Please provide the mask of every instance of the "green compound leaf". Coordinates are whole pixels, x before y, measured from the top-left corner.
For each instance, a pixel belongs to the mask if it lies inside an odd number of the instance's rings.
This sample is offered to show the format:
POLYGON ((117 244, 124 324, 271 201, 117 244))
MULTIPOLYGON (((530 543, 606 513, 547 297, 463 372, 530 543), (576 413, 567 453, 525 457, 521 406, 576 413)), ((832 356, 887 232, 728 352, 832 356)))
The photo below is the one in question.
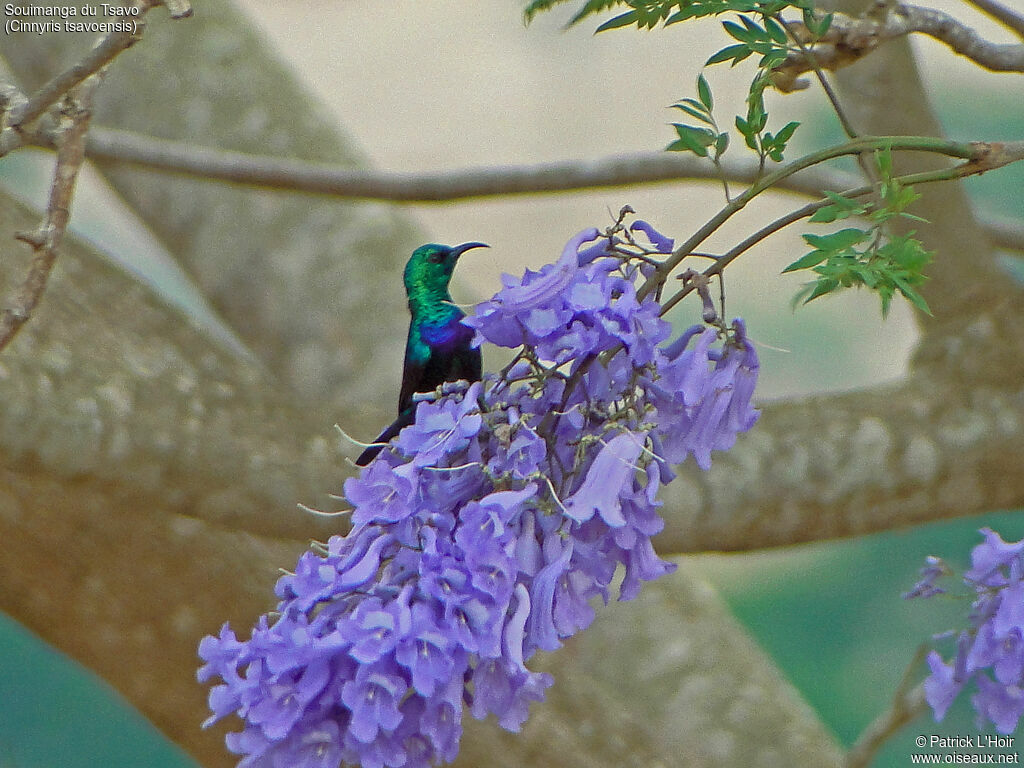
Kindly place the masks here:
POLYGON ((704 110, 702 105, 694 106, 695 100, 691 99, 685 99, 671 106, 673 108, 679 109, 692 117, 714 127, 714 122, 708 113, 704 110))
POLYGON ((709 113, 713 110, 714 103, 711 88, 703 74, 699 74, 697 80, 697 85, 698 97, 701 103, 709 113))
POLYGON ((713 132, 707 129, 681 124, 673 124, 679 137, 667 147, 667 151, 691 151, 703 158, 708 156, 708 147, 716 143, 718 136, 713 132))
POLYGON ((778 44, 784 46, 788 44, 788 37, 786 31, 780 23, 770 16, 764 17, 765 29, 773 41, 778 44))
POLYGON ((837 193, 825 191, 825 196, 833 202, 817 210, 808 220, 813 223, 829 223, 865 213, 867 206, 837 193))
POLYGON ((574 16, 570 20, 566 26, 574 26, 584 19, 590 16, 610 9, 621 4, 621 0, 588 0, 574 16))
POLYGON ((822 251, 843 251, 866 240, 871 236, 871 232, 856 228, 847 228, 828 235, 821 235, 805 234, 801 236, 811 246, 822 251))
POLYGON ((629 26, 638 21, 639 16, 637 10, 632 10, 611 19, 601 24, 594 32, 597 33, 613 29, 629 26))
POLYGON ((734 66, 748 57, 754 52, 747 44, 737 44, 726 47, 720 50, 714 54, 705 62, 705 66, 731 61, 734 66))

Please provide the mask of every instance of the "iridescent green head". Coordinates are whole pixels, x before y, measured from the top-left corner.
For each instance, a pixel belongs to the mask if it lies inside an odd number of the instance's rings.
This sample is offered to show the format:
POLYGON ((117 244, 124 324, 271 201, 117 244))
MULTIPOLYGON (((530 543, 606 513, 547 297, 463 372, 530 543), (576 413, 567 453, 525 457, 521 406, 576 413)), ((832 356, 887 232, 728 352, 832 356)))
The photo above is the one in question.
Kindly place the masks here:
POLYGON ((479 242, 469 242, 454 247, 436 244, 426 244, 416 249, 411 256, 404 270, 404 282, 407 294, 412 299, 422 296, 446 296, 449 283, 457 261, 462 254, 471 249, 489 246, 479 242))

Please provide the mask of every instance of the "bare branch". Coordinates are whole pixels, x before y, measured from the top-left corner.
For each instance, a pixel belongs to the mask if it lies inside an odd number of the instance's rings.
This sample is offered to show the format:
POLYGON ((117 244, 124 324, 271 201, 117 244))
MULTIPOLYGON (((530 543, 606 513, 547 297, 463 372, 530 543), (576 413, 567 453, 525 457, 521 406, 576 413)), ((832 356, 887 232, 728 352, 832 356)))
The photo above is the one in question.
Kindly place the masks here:
MULTIPOLYGON (((131 29, 113 31, 98 40, 96 44, 82 59, 44 84, 30 98, 7 103, 8 114, 4 134, 8 128, 18 132, 38 118, 62 96, 94 74, 98 72, 117 56, 140 40, 145 29, 144 14, 155 6, 166 5, 172 18, 179 19, 191 16, 192 10, 189 0, 137 0, 132 7, 138 9, 138 15, 125 16, 123 21, 131 25, 131 29)), ((0 138, 0 149, 6 146, 0 138)), ((0 157, 6 152, 0 151, 0 157)))
MULTIPOLYGON (((192 176, 280 190, 322 194, 342 198, 369 199, 403 202, 439 202, 481 197, 542 193, 680 181, 732 181, 749 184, 774 167, 760 168, 757 162, 722 158, 718 167, 690 154, 659 152, 638 153, 587 160, 574 160, 526 165, 486 167, 423 173, 406 173, 368 170, 222 150, 154 137, 131 131, 95 126, 89 130, 86 147, 88 157, 99 163, 124 163, 192 176)), ((824 190, 854 189, 863 183, 860 176, 839 170, 810 167, 780 181, 776 189, 819 198, 824 190)), ((994 245, 1024 252, 1024 227, 1016 221, 979 214, 994 245)), ((27 143, 53 149, 53 137, 42 131, 24 133, 27 143)), ((0 157, 4 146, 4 134, 0 134, 0 157)))
MULTIPOLYGON (((938 10, 909 5, 895 5, 883 18, 867 17, 853 19, 839 14, 835 15, 829 29, 821 39, 815 39, 797 23, 790 26, 797 35, 802 28, 808 43, 813 43, 814 61, 819 67, 833 71, 849 65, 874 51, 884 42, 913 33, 921 33, 941 41, 958 54, 991 71, 1004 72, 1024 72, 1024 44, 998 44, 988 41, 950 15, 938 10)), ((813 69, 813 64, 801 51, 790 55, 773 73, 773 83, 782 93, 807 88, 807 81, 799 77, 813 69)))
POLYGON ((28 273, 11 306, 0 312, 0 350, 7 346, 31 315, 44 291, 70 216, 70 207, 76 180, 85 156, 85 138, 91 115, 90 111, 92 94, 102 75, 97 72, 81 83, 67 99, 67 108, 70 112, 68 125, 61 131, 53 176, 45 218, 36 232, 18 234, 17 238, 31 245, 35 251, 28 273))
MULTIPOLYGON (((663 152, 620 155, 591 160, 574 160, 529 165, 484 167, 438 172, 414 173, 375 171, 201 147, 186 142, 165 140, 128 131, 97 127, 90 134, 87 150, 90 157, 98 162, 127 163, 195 177, 282 190, 299 191, 347 198, 413 202, 437 202, 479 197, 552 192, 691 179, 720 180, 720 173, 712 165, 694 156, 663 152)), ((751 179, 757 172, 757 164, 752 162, 726 165, 725 172, 735 179, 751 179)), ((47 145, 46 137, 36 137, 37 144, 47 145)), ((807 182, 805 190, 815 186, 807 182)))
POLYGON ((970 5, 980 10, 996 20, 1024 39, 1024 16, 993 0, 964 0, 970 5))
MULTIPOLYGON (((10 83, 0 84, 0 109, 9 114, 14 111, 22 109, 27 100, 20 90, 10 83)), ((25 137, 22 131, 4 124, 0 130, 0 157, 4 156, 10 152, 22 146, 26 143, 25 137)))
POLYGON ((927 645, 921 645, 915 654, 913 660, 908 666, 888 708, 865 728, 847 754, 845 768, 867 768, 881 745, 901 728, 920 714, 926 707, 923 685, 913 685, 916 669, 924 659, 927 651, 927 645))
POLYGON ((139 18, 131 17, 132 31, 112 31, 100 39, 87 55, 66 70, 60 73, 46 83, 24 102, 11 109, 8 115, 7 125, 16 130, 40 117, 45 111, 66 93, 92 75, 98 72, 119 54, 136 43, 140 39, 144 29, 144 22, 140 16, 156 4, 158 0, 143 0, 136 5, 140 10, 139 18))

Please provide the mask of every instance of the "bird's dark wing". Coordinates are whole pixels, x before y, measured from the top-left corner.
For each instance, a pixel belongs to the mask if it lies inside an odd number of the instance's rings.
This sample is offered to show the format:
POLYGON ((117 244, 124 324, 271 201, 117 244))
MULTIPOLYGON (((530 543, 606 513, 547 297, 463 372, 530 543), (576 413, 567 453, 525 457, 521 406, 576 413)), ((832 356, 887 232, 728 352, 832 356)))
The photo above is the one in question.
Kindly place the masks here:
POLYGON ((446 379, 450 381, 463 379, 472 383, 482 380, 482 356, 479 348, 464 347, 456 352, 453 357, 452 369, 446 379))
POLYGON ((402 378, 397 413, 402 414, 412 406, 412 397, 414 393, 433 389, 436 384, 427 387, 424 377, 433 354, 431 347, 424 339, 419 327, 413 320, 410 325, 404 357, 402 378))
POLYGON ((416 392, 429 391, 433 389, 438 385, 425 386, 425 375, 430 359, 429 355, 423 362, 411 360, 407 357, 404 363, 402 380, 398 404, 398 411, 400 415, 413 407, 412 397, 416 392))
MULTIPOLYGON (((387 443, 403 429, 415 420, 416 405, 412 399, 416 392, 431 392, 443 383, 463 379, 471 382, 480 381, 482 374, 482 357, 479 348, 471 348, 472 331, 464 326, 455 325, 452 336, 448 343, 431 346, 417 326, 411 325, 406 350, 399 400, 398 417, 373 443, 387 443)), ((382 450, 382 445, 372 445, 363 451, 356 461, 357 466, 365 466, 382 450)))
POLYGON ((400 413, 399 417, 391 424, 374 440, 374 444, 366 448, 355 461, 356 466, 364 466, 374 459, 379 452, 383 449, 384 445, 396 437, 403 428, 413 423, 415 415, 415 407, 409 407, 400 413))

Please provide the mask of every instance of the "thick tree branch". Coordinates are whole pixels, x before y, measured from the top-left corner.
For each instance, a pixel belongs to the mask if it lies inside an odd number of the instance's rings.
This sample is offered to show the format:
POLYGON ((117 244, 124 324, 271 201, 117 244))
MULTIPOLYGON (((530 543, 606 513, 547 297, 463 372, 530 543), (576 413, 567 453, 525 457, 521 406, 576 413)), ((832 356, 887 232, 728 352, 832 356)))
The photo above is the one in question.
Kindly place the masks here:
POLYGON ((66 100, 65 110, 67 114, 66 125, 59 129, 57 141, 58 148, 45 217, 38 229, 29 233, 18 233, 17 238, 33 246, 34 252, 27 276, 17 292, 12 305, 0 312, 0 351, 7 346, 31 315, 43 294, 70 216, 70 208, 76 181, 85 156, 85 139, 91 115, 92 94, 100 79, 98 72, 77 86, 66 100))
MULTIPOLYGON (((449 202, 472 198, 544 193, 681 181, 702 181, 752 183, 765 171, 753 160, 721 159, 719 168, 693 154, 649 152, 592 159, 513 166, 483 167, 440 172, 410 173, 380 171, 235 152, 153 137, 118 129, 95 126, 89 132, 86 148, 89 158, 100 164, 127 164, 195 177, 287 191, 321 194, 342 198, 383 200, 397 202, 449 202)), ((824 192, 858 187, 861 181, 855 174, 813 166, 781 180, 774 188, 817 198, 824 192)), ((1015 221, 982 216, 993 245, 1013 250, 1024 250, 1024 226, 1015 221)), ((41 131, 30 134, 29 144, 52 149, 52 134, 41 131)), ((1004 152, 999 163, 1016 161, 1004 152)), ((769 165, 767 173, 778 167, 769 165)))
POLYGON ((1019 36, 1024 40, 1024 15, 1016 12, 995 0, 964 0, 970 5, 980 10, 999 22, 1019 36))
MULTIPOLYGON (((1024 454, 1024 377, 1019 365, 1006 375, 1017 376, 1017 385, 987 386, 980 382, 940 380, 931 375, 915 376, 902 384, 765 406, 759 424, 727 453, 716 458, 707 474, 686 466, 665 492, 666 529, 657 542, 660 552, 686 552, 746 550, 857 535, 943 519, 1024 506, 1024 478, 1017 469, 1017 457, 1024 454)), ((998 348, 1001 336, 988 320, 979 319, 977 327, 965 328, 956 343, 998 348)))
MULTIPOLYGON (((799 35, 802 29, 807 43, 811 44, 815 61, 820 68, 832 71, 848 66, 871 53, 885 42, 915 33, 925 34, 943 42, 958 54, 989 70, 999 72, 1024 72, 1024 44, 997 44, 983 39, 972 29, 964 25, 948 14, 934 9, 898 4, 890 8, 883 3, 881 19, 869 14, 857 20, 837 13, 825 35, 816 41, 801 25, 790 25, 790 29, 799 35)), ((815 67, 801 51, 790 55, 773 73, 773 83, 780 91, 787 92, 807 88, 808 82, 800 77, 815 67)))
MULTIPOLYGON (((411 173, 379 171, 234 152, 203 147, 181 141, 170 141, 105 127, 91 133, 87 150, 90 158, 102 164, 123 163, 196 177, 280 190, 315 193, 344 198, 413 202, 447 202, 460 199, 563 191, 693 179, 720 180, 722 172, 706 161, 691 155, 661 152, 613 156, 591 160, 573 160, 529 165, 486 167, 437 172, 411 173)), ((757 163, 751 162, 722 162, 728 180, 749 180, 757 174, 757 163)), ((793 179, 792 188, 801 191, 820 190, 819 182, 827 178, 809 173, 793 179)), ((38 143, 48 145, 46 137, 38 137, 38 143)))

